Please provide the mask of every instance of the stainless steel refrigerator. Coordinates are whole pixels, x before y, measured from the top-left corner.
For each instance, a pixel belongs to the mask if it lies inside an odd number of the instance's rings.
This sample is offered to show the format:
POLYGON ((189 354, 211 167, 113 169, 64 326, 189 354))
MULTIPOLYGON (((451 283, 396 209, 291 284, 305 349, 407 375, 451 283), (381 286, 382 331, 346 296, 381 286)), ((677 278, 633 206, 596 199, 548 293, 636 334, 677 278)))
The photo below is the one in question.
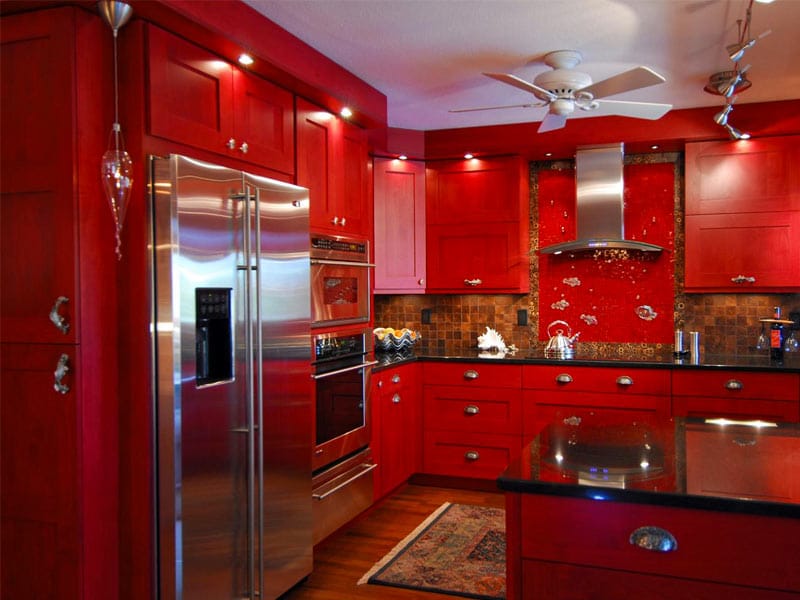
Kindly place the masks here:
POLYGON ((158 597, 167 600, 275 599, 310 573, 312 566, 311 459, 312 430, 312 393, 310 371, 308 193, 306 189, 180 156, 150 159, 153 239, 153 321, 157 472, 158 597))

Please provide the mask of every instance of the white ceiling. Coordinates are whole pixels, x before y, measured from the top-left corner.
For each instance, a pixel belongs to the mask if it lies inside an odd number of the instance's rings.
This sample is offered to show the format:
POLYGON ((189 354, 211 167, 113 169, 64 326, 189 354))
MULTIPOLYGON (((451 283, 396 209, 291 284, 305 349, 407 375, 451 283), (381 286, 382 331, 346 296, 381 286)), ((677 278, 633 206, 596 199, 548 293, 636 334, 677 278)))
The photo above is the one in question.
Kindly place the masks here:
MULTIPOLYGON (((702 91, 711 74, 733 68, 724 47, 739 40, 738 20, 744 19, 749 0, 245 0, 248 4, 387 96, 389 126, 425 130, 536 121, 543 119, 546 108, 521 108, 454 114, 448 110, 531 102, 531 94, 483 76, 481 72, 507 72, 531 81, 539 73, 549 69, 541 60, 546 52, 561 49, 580 50, 584 59, 577 69, 588 73, 595 82, 639 65, 648 66, 667 78, 664 84, 623 94, 612 99, 669 103, 676 109, 724 104, 721 98, 702 91)), ((740 65, 752 64, 747 75, 753 87, 737 96, 737 104, 800 98, 800 0, 777 0, 771 4, 752 4, 751 37, 773 30, 745 53, 740 65)))

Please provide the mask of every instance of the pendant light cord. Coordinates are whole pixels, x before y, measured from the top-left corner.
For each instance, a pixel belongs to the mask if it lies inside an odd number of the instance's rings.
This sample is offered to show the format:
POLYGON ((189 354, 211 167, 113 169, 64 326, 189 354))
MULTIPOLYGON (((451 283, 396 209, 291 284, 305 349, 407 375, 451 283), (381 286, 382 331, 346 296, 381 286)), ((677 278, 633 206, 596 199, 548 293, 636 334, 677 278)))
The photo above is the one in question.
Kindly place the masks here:
POLYGON ((119 153, 119 148, 120 126, 119 122, 118 93, 118 58, 117 41, 118 29, 113 29, 113 50, 114 72, 114 99, 115 119, 113 127, 115 138, 115 150, 119 153))

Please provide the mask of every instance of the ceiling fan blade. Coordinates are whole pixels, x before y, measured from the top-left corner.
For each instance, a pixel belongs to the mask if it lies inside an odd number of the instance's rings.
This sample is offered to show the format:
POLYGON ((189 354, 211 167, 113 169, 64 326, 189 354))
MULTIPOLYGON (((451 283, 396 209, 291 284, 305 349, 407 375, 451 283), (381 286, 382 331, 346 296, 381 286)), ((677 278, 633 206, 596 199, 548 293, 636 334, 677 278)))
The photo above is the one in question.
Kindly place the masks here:
POLYGON ((548 113, 543 120, 537 132, 542 133, 562 128, 566 125, 567 115, 557 115, 552 113, 548 113))
POLYGON ((510 85, 531 93, 544 95, 550 100, 554 100, 558 97, 548 90, 510 74, 498 73, 483 73, 484 75, 510 85))
POLYGON ((652 120, 656 120, 662 117, 672 108, 671 104, 624 101, 598 100, 596 108, 590 110, 591 114, 595 116, 621 116, 652 120))
POLYGON ((588 92, 592 94, 595 99, 601 98, 662 83, 666 82, 666 79, 654 71, 645 66, 640 66, 635 68, 592 84, 578 91, 583 92, 588 92))
POLYGON ((459 113, 480 111, 500 109, 517 108, 524 108, 537 107, 542 106, 542 104, 536 103, 530 103, 526 104, 520 104, 499 106, 483 107, 476 108, 456 109, 451 109, 447 112, 454 113, 459 113))

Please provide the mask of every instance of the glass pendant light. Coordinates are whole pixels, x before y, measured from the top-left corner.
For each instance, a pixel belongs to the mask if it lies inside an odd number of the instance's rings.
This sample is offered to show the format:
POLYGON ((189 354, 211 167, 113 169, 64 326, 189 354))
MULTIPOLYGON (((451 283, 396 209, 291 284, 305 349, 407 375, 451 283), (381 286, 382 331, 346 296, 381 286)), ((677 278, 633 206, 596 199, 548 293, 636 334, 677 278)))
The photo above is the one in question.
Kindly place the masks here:
POLYGON ((130 5, 122 1, 100 0, 98 7, 100 14, 113 31, 114 95, 114 121, 109 137, 108 148, 101 160, 101 177, 105 194, 110 206, 115 227, 117 260, 121 259, 121 233, 133 182, 133 166, 130 157, 124 148, 124 142, 119 121, 118 98, 118 67, 117 40, 118 30, 126 24, 132 15, 132 9, 130 5))

